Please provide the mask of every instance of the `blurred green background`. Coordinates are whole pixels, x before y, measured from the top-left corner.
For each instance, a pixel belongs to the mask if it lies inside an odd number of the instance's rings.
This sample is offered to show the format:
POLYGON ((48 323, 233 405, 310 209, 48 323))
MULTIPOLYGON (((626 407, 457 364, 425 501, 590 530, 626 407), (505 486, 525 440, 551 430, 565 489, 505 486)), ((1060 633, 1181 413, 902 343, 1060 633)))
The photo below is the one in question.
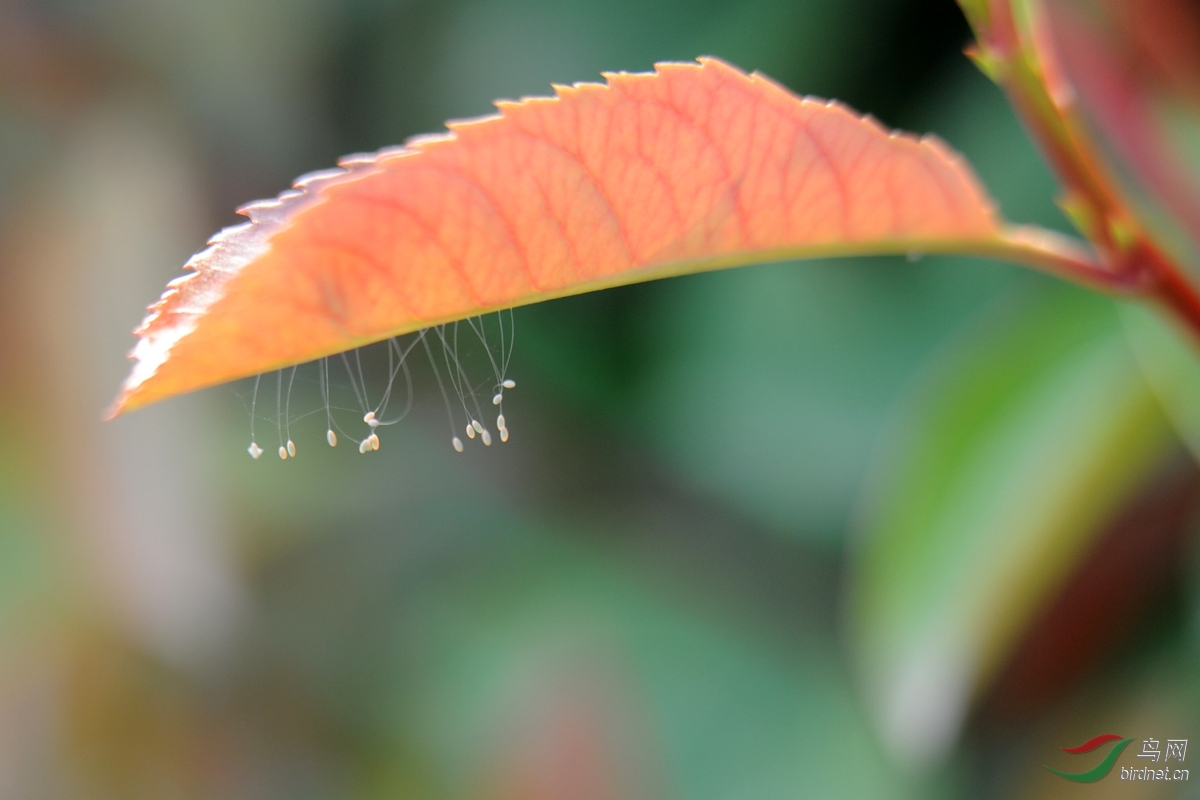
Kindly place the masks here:
POLYGON ((547 93, 549 86, 709 53, 766 73, 800 93, 839 98, 895 127, 936 132, 971 160, 1009 218, 1069 230, 1052 201, 1056 186, 999 93, 960 55, 969 31, 951 0, 445 0, 0 0, 0 798, 459 798, 602 799, 1200 797, 1200 786, 1069 785, 1041 767, 1081 768, 1058 751, 1109 730, 1135 739, 1200 737, 1200 558, 1194 537, 1200 476, 1146 380, 1126 332, 1152 326, 1141 313, 1015 268, 966 258, 868 259, 773 265, 631 287, 517 310, 507 445, 451 451, 436 388, 418 374, 416 411, 376 454, 324 448, 319 420, 296 424, 297 460, 248 458, 247 384, 173 400, 104 425, 99 418, 126 372, 131 328, 191 254, 247 200, 276 195, 294 176, 491 109, 491 99, 547 93))

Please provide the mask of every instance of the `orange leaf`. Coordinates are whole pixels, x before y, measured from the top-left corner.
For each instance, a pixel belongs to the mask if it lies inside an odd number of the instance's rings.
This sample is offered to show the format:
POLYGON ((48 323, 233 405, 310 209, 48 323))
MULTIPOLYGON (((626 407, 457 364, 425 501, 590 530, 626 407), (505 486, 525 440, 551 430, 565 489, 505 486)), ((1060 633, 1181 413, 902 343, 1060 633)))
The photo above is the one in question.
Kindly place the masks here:
POLYGON ((340 169, 304 176, 276 200, 256 202, 240 209, 252 222, 222 231, 187 265, 195 271, 174 281, 137 331, 136 366, 111 411, 113 415, 169 396, 317 358, 393 336, 489 311, 649 279, 758 262, 855 253, 1003 250, 1004 233, 990 201, 967 166, 938 140, 894 133, 838 104, 798 98, 763 76, 745 74, 713 58, 694 64, 661 63, 653 74, 607 74, 608 85, 556 86, 557 97, 498 103, 500 115, 449 124, 449 134, 415 139, 404 146, 343 159, 340 169))

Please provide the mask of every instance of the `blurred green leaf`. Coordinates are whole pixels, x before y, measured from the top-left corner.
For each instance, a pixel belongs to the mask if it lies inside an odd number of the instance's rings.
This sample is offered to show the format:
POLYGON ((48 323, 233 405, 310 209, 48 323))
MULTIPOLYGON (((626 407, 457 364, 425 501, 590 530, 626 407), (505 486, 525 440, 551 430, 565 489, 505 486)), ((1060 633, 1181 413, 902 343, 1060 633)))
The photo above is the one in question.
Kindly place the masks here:
POLYGON ((1136 305, 1121 306, 1121 317, 1132 349, 1147 379, 1158 395, 1166 412, 1184 441, 1196 456, 1200 459, 1200 355, 1191 333, 1182 329, 1178 324, 1152 308, 1136 305))
POLYGON ((856 663, 887 742, 900 758, 918 762, 937 758, 954 742, 972 696, 1000 666, 1039 605, 1070 572, 1104 524, 1143 482, 1176 441, 1150 387, 1142 379, 1110 302, 1060 286, 1016 300, 977 335, 954 348, 926 376, 898 414, 865 501, 863 537, 852 563, 852 627, 856 663))

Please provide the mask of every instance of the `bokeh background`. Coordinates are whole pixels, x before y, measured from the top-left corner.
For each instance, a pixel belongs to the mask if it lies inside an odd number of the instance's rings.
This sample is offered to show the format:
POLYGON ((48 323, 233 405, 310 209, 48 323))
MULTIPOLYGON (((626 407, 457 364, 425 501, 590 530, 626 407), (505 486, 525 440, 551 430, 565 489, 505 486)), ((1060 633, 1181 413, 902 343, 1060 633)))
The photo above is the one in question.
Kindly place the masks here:
MULTIPOLYGON (((294 176, 491 109, 491 99, 546 93, 549 86, 709 53, 766 73, 800 93, 839 98, 893 126, 937 133, 969 157, 1009 218, 1070 230, 1053 201, 1055 185, 999 92, 960 55, 969 31, 951 0, 0 0, 0 798, 439 798, 606 799, 1200 797, 1200 774, 1188 786, 1070 785, 1042 768, 1083 769, 1059 751, 1105 731, 1138 739, 1118 763, 1137 767, 1140 739, 1200 738, 1200 562, 1196 542, 1200 473, 1172 423, 1170 349, 1143 314, 1013 267, 965 258, 869 259, 772 265, 631 287, 517 310, 507 445, 452 452, 436 387, 417 374, 415 413, 369 456, 321 444, 323 425, 296 421, 297 459, 249 459, 248 384, 176 399, 106 424, 99 418, 126 372, 131 328, 191 254, 247 200, 276 195, 294 176)), ((296 404, 316 402, 302 379, 296 404)))

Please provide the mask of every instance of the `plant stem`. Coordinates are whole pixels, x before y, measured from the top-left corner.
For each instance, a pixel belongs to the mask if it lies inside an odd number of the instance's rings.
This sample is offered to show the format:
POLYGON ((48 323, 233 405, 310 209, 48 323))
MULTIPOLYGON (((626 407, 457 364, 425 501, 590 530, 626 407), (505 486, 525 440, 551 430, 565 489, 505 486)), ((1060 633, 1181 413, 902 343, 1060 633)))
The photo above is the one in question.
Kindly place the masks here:
POLYGON ((1142 269, 1154 278, 1155 284, 1150 293, 1151 297, 1182 320, 1193 334, 1193 338, 1200 344, 1200 295, 1192 284, 1166 255, 1148 240, 1140 241, 1141 249, 1138 253, 1144 265, 1142 269))
POLYGON ((1091 255, 1069 239, 1034 228, 1010 228, 997 255, 1033 266, 1105 293, 1146 298, 1160 304, 1184 323, 1200 346, 1200 294, 1175 263, 1154 242, 1121 197, 1078 116, 1073 91, 1060 71, 1054 54, 1048 21, 1038 0, 958 0, 977 36, 977 46, 969 53, 984 72, 1002 88, 1064 186, 1063 208, 1097 250, 1091 255))
POLYGON ((1152 287, 1141 271, 1113 270, 1100 263, 1094 251, 1081 241, 1037 226, 1011 226, 1002 232, 1002 236, 993 245, 978 249, 976 254, 1022 264, 1102 293, 1122 297, 1142 297, 1151 293, 1152 287))

